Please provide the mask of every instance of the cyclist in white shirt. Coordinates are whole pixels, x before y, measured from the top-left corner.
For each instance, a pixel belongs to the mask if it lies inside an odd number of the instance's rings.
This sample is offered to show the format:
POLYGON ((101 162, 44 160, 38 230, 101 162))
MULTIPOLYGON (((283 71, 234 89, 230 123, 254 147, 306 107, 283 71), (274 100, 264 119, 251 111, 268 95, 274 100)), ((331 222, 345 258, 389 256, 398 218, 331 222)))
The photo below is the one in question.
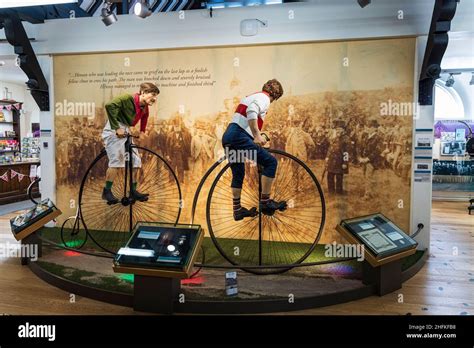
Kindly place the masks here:
MULTIPOLYGON (((233 118, 222 138, 222 142, 226 152, 240 150, 255 151, 257 160, 257 164, 263 166, 262 181, 262 193, 259 205, 260 211, 264 214, 270 216, 274 214, 276 210, 282 211, 286 209, 287 205, 285 201, 277 202, 270 198, 272 185, 275 177, 277 166, 277 159, 262 147, 266 144, 266 139, 260 133, 262 129, 265 117, 269 107, 272 102, 280 98, 283 94, 283 89, 281 83, 275 79, 266 82, 261 91, 242 98, 233 116, 233 118)), ((256 206, 249 209, 241 206, 240 201, 242 187, 245 174, 245 165, 243 161, 231 163, 231 168, 233 177, 231 185, 233 196, 233 210, 234 220, 238 221, 246 217, 251 217, 256 216, 257 212, 256 206)))

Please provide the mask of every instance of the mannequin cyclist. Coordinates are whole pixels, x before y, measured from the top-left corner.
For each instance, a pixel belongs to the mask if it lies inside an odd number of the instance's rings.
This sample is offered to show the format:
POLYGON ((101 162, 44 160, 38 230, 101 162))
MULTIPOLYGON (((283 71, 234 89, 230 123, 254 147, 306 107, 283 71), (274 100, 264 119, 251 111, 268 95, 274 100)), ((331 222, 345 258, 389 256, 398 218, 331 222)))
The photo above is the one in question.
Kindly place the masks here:
MULTIPOLYGON (((263 166, 262 181, 262 195, 259 203, 260 211, 264 214, 270 216, 274 214, 276 210, 282 211, 286 209, 287 205, 285 201, 277 202, 270 198, 271 189, 275 177, 277 166, 277 159, 261 146, 266 144, 266 139, 262 136, 260 132, 263 126, 264 119, 270 105, 274 101, 280 98, 283 94, 283 88, 279 81, 273 79, 266 82, 261 91, 242 98, 235 112, 232 120, 225 132, 222 139, 222 143, 227 153, 240 150, 252 151, 256 154, 257 164, 263 166)), ((231 163, 232 179, 231 185, 233 198, 233 215, 235 221, 241 220, 246 217, 252 217, 257 215, 257 210, 255 206, 250 209, 242 207, 240 201, 243 182, 245 175, 245 165, 243 161, 231 163)))
MULTIPOLYGON (((156 101, 157 96, 160 92, 157 86, 152 83, 146 82, 141 84, 139 93, 131 95, 125 94, 117 97, 105 105, 108 121, 103 131, 102 136, 107 154, 108 158, 108 168, 106 174, 106 182, 103 190, 102 197, 109 205, 118 203, 120 201, 112 194, 112 186, 121 168, 125 168, 125 145, 127 138, 127 133, 135 137, 141 137, 145 132, 149 114, 148 107, 153 105, 156 101), (140 131, 130 128, 138 124, 140 121, 140 131)), ((137 191, 137 179, 141 165, 141 160, 135 148, 132 153, 134 173, 132 187, 132 198, 142 202, 147 201, 149 195, 145 193, 141 193, 137 191)))

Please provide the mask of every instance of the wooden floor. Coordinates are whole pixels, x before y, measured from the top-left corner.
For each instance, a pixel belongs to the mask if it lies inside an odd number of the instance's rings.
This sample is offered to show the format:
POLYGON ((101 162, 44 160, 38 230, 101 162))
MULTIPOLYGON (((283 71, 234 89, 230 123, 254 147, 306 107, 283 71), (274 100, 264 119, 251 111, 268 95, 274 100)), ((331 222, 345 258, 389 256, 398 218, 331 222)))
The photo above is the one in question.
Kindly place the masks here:
MULTIPOLYGON (((403 288, 396 292, 382 297, 375 296, 356 301, 328 307, 280 314, 319 315, 385 314, 466 315, 474 315, 474 215, 468 216, 465 203, 435 201, 433 206, 431 245, 430 257, 422 270, 408 281, 404 283, 403 288)), ((137 314, 130 308, 112 305, 76 296, 75 303, 70 303, 70 294, 51 286, 39 279, 26 267, 20 266, 19 259, 0 257, 0 315, 5 314, 102 314, 137 314)), ((0 217, 0 243, 15 243, 10 231, 9 220, 13 214, 0 217)))

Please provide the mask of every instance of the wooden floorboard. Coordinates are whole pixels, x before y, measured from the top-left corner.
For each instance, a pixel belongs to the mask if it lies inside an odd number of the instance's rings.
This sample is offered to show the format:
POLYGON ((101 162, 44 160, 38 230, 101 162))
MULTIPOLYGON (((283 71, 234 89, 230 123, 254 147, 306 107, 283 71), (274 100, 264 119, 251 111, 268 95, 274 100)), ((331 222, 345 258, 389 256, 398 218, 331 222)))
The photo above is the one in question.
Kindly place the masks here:
MULTIPOLYGON (((400 290, 382 297, 375 296, 334 306, 277 314, 320 315, 346 315, 369 314, 394 315, 418 314, 427 315, 474 315, 474 215, 468 216, 465 202, 448 202, 434 201, 432 213, 431 249, 428 261, 419 273, 405 283, 400 290)), ((94 315, 137 314, 131 308, 112 305, 76 296, 74 304, 70 300, 70 294, 47 284, 38 278, 26 267, 21 266, 18 258, 0 258, 0 314, 68 314, 94 315)), ((9 220, 14 214, 0 216, 0 243, 16 243, 10 231, 9 220)))

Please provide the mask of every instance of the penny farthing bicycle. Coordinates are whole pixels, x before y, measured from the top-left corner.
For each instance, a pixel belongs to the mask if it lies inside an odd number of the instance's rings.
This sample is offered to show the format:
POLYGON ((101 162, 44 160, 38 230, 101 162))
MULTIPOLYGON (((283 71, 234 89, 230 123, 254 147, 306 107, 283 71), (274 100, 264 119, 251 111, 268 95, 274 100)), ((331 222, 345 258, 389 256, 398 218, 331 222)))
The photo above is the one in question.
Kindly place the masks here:
MULTIPOLYGON (((274 215, 268 216, 260 212, 254 217, 237 221, 233 220, 232 193, 231 186, 232 174, 228 158, 224 157, 219 160, 206 172, 199 185, 193 201, 192 216, 193 220, 195 215, 200 193, 208 178, 213 178, 207 197, 206 206, 206 220, 209 233, 216 248, 227 261, 245 271, 256 274, 273 274, 286 272, 294 265, 301 263, 312 253, 321 236, 325 221, 325 202, 322 189, 315 175, 305 163, 291 154, 275 149, 266 149, 278 160, 278 167, 272 190, 272 198, 277 201, 286 200, 289 207, 284 211, 276 211, 274 215), (245 266, 262 266, 258 268, 245 268, 245 266)), ((247 160, 245 177, 241 197, 241 204, 249 209, 255 206, 258 210, 262 187, 261 182, 262 168, 255 163, 247 160)))
POLYGON ((108 167, 108 158, 104 148, 87 169, 81 183, 79 194, 79 202, 77 214, 64 222, 61 231, 61 237, 64 244, 78 248, 82 247, 88 237, 103 250, 113 254, 123 247, 129 238, 133 228, 138 221, 178 223, 181 211, 182 203, 181 190, 176 176, 172 168, 163 157, 149 149, 133 144, 131 135, 127 134, 125 146, 125 167, 120 169, 119 173, 115 179, 112 189, 113 194, 118 198, 119 203, 110 205, 101 197, 106 178, 106 171, 108 167), (147 201, 141 202, 134 199, 132 195, 132 182, 138 182, 138 190, 149 195, 147 201), (140 156, 142 163, 141 172, 138 176, 133 166, 133 155, 140 156))

